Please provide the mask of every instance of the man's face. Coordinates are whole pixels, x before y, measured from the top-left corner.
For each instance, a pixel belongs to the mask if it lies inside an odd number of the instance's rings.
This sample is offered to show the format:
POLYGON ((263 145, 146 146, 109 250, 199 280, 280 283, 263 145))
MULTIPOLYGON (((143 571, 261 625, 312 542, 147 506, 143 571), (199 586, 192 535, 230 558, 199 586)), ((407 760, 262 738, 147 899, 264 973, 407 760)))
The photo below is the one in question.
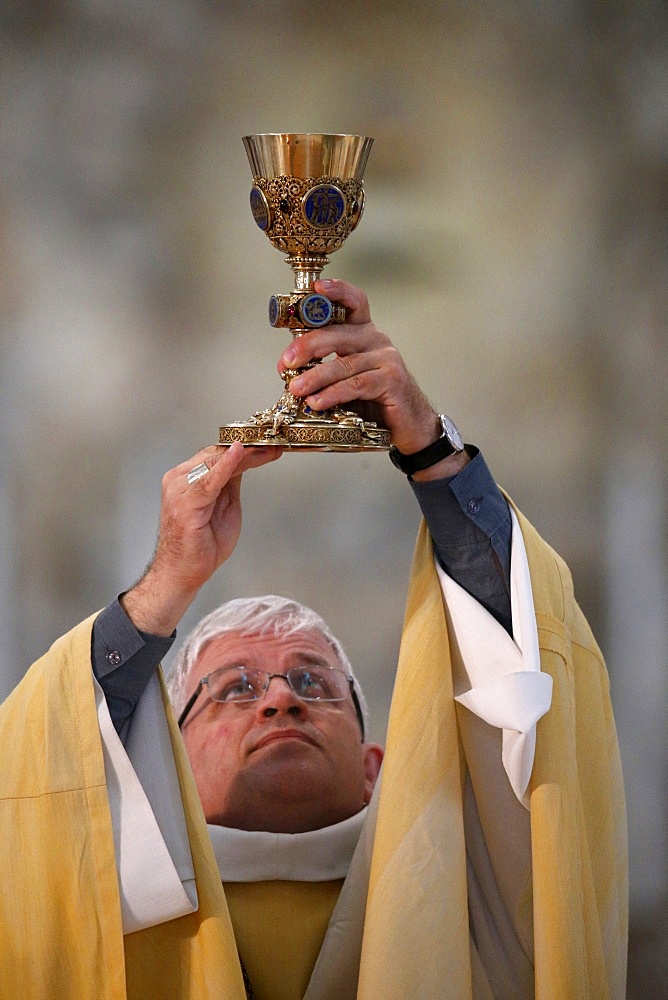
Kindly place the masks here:
MULTIPOLYGON (((294 833, 330 825, 356 814, 370 799, 382 758, 382 750, 377 744, 363 744, 352 698, 337 702, 302 701, 281 677, 273 677, 263 699, 240 703, 218 703, 211 700, 206 684, 181 729, 207 822, 243 829, 294 833)), ((318 632, 304 631, 287 636, 228 633, 206 644, 189 677, 189 692, 194 690, 200 677, 231 665, 258 668, 272 674, 285 674, 291 667, 317 662, 335 669, 342 669, 333 649, 318 632)))

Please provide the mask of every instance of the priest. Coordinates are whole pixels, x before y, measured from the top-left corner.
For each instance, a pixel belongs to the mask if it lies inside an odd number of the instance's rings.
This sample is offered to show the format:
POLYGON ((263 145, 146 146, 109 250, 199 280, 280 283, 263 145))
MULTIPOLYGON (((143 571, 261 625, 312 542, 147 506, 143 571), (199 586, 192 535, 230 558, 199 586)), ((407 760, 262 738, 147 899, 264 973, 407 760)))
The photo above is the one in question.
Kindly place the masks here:
POLYGON ((232 553, 239 533, 241 472, 279 456, 278 449, 208 448, 165 475, 156 556, 140 581, 110 606, 56 642, 0 709, 3 898, 0 904, 0 996, 128 998, 132 997, 341 1000, 388 998, 624 998, 626 940, 626 838, 621 773, 603 658, 574 599, 569 571, 495 485, 478 450, 464 445, 452 420, 432 409, 389 340, 372 322, 364 293, 343 282, 322 282, 317 289, 348 309, 345 325, 310 331, 286 348, 279 367, 299 368, 314 356, 329 359, 293 380, 289 388, 316 409, 352 402, 391 430, 393 463, 408 476, 425 518, 417 541, 385 753, 365 739, 364 697, 339 643, 314 612, 273 598, 214 612, 187 644, 171 686, 183 725, 181 737, 156 666, 194 595, 232 553))

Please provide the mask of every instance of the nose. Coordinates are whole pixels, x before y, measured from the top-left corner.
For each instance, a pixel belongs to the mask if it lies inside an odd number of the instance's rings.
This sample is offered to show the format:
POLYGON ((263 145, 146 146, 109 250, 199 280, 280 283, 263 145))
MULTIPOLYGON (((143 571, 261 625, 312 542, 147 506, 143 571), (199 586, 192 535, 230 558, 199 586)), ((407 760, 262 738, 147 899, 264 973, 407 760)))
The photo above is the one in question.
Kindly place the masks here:
POLYGON ((269 682, 269 686, 264 697, 259 703, 260 713, 263 717, 268 718, 278 714, 284 714, 302 718, 306 714, 307 708, 306 703, 296 695, 290 686, 285 675, 274 675, 269 682))

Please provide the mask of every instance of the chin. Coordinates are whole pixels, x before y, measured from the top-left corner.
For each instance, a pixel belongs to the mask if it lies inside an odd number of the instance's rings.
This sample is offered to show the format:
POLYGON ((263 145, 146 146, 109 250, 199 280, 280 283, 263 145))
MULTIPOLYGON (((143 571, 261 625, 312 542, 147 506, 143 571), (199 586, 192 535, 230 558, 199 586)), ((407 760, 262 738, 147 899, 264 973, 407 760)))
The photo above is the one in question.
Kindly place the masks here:
POLYGON ((293 754, 282 754, 277 756, 260 771, 257 775, 264 786, 267 796, 277 793, 280 788, 282 794, 295 799, 302 798, 306 789, 311 789, 316 793, 322 794, 329 785, 329 781, 320 767, 313 766, 311 761, 300 758, 293 754))
POLYGON ((269 803, 279 802, 286 807, 308 807, 312 803, 316 804, 329 802, 338 796, 338 788, 331 775, 322 765, 322 759, 308 752, 298 752, 294 748, 280 747, 278 753, 272 753, 271 758, 261 762, 262 766, 254 769, 252 780, 255 793, 260 799, 269 803))

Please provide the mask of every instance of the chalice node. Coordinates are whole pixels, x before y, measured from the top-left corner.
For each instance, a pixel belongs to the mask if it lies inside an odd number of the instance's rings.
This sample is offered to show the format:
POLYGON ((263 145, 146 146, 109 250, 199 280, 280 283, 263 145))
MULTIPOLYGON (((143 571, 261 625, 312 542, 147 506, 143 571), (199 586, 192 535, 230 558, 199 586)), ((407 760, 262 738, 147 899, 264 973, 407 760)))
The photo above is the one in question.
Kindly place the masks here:
MULTIPOLYGON (((345 308, 315 291, 314 285, 328 261, 328 255, 339 249, 361 219, 364 205, 363 174, 373 140, 362 136, 322 134, 261 134, 243 137, 253 177, 250 205, 255 222, 275 247, 284 253, 294 275, 294 287, 290 293, 272 295, 269 301, 269 321, 272 327, 289 329, 295 338, 311 329, 345 322, 345 308)), ((305 369, 291 369, 283 373, 284 389, 278 401, 270 408, 256 412, 246 421, 238 421, 220 426, 219 442, 226 445, 238 440, 247 445, 265 446, 272 445, 298 450, 353 451, 388 450, 390 442, 390 432, 349 409, 338 407, 316 412, 290 392, 290 381, 305 369)), ((320 363, 314 359, 307 367, 320 363)))

